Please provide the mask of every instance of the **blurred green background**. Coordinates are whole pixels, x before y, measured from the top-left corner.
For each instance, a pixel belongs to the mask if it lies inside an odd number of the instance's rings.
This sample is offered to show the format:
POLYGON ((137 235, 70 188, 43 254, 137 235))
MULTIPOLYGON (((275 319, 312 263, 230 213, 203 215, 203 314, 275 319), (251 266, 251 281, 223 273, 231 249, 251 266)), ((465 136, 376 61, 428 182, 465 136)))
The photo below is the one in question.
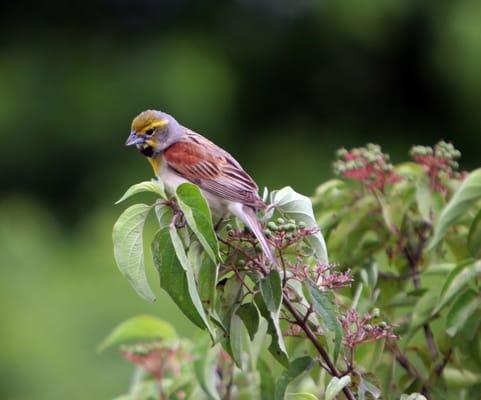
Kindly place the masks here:
POLYGON ((0 147, 1 151, 0 246, 0 399, 108 399, 126 391, 132 368, 114 352, 96 353, 97 343, 120 321, 138 313, 151 313, 172 321, 181 334, 192 336, 195 330, 162 293, 154 305, 139 300, 116 269, 112 255, 111 228, 122 207, 112 205, 129 185, 152 177, 148 163, 132 149, 123 147, 132 118, 143 109, 157 108, 175 115, 180 122, 212 139, 235 155, 261 186, 276 188, 287 185, 310 195, 318 183, 332 174, 330 165, 335 148, 377 142, 398 161, 404 160, 411 144, 432 144, 440 139, 451 140, 463 152, 462 169, 479 166, 478 153, 481 142, 481 1, 469 0, 452 2, 393 0, 322 0, 154 1, 103 0, 98 2, 31 3, 11 2, 0 5, 0 147))

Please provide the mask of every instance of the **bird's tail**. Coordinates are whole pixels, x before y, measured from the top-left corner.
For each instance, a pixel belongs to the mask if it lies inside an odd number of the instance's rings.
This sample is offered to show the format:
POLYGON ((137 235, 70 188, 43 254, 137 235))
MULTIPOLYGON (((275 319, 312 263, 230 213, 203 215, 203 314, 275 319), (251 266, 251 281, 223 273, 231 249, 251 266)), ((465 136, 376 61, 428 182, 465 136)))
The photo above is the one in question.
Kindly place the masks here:
POLYGON ((242 208, 242 214, 241 218, 244 222, 254 234, 258 240, 261 247, 264 253, 271 263, 278 266, 278 263, 270 246, 263 232, 262 227, 259 221, 255 211, 253 208, 244 205, 242 208))

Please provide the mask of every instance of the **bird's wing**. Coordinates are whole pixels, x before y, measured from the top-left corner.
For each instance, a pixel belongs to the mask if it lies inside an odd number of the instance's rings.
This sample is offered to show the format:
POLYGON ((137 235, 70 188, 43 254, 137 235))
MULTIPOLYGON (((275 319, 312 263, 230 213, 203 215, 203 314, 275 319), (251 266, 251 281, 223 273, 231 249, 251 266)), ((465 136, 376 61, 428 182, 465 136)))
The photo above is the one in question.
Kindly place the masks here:
POLYGON ((220 197, 257 208, 266 208, 264 204, 258 195, 258 187, 251 177, 245 172, 237 161, 228 153, 202 136, 188 130, 187 135, 181 141, 177 142, 164 151, 164 157, 169 167, 173 169, 179 175, 196 184, 201 188, 220 197))

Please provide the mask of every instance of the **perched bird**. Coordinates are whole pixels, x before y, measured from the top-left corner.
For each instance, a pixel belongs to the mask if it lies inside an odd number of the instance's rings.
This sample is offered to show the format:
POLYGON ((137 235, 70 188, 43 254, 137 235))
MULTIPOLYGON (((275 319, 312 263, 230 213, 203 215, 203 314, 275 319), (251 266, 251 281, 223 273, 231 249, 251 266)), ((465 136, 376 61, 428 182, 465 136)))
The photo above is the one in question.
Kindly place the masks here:
POLYGON ((169 193, 174 193, 179 185, 185 182, 195 183, 201 190, 209 205, 214 216, 221 218, 227 215, 232 214, 239 218, 256 236, 266 256, 272 263, 276 264, 276 260, 265 236, 256 214, 256 210, 262 210, 267 207, 258 194, 258 186, 230 154, 204 137, 181 125, 171 115, 155 110, 148 110, 141 113, 133 120, 130 134, 126 142, 126 146, 135 145, 143 155, 147 157, 153 168, 156 176, 161 179, 169 193))

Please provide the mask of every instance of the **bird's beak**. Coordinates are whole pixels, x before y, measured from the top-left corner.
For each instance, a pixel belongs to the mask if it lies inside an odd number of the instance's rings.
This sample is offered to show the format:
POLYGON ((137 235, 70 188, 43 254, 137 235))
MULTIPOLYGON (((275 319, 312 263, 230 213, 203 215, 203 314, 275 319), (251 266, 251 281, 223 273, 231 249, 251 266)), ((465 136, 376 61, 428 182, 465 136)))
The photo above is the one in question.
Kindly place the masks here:
POLYGON ((134 145, 143 144, 145 140, 143 137, 137 135, 135 131, 131 132, 125 143, 125 146, 130 146, 134 145))

